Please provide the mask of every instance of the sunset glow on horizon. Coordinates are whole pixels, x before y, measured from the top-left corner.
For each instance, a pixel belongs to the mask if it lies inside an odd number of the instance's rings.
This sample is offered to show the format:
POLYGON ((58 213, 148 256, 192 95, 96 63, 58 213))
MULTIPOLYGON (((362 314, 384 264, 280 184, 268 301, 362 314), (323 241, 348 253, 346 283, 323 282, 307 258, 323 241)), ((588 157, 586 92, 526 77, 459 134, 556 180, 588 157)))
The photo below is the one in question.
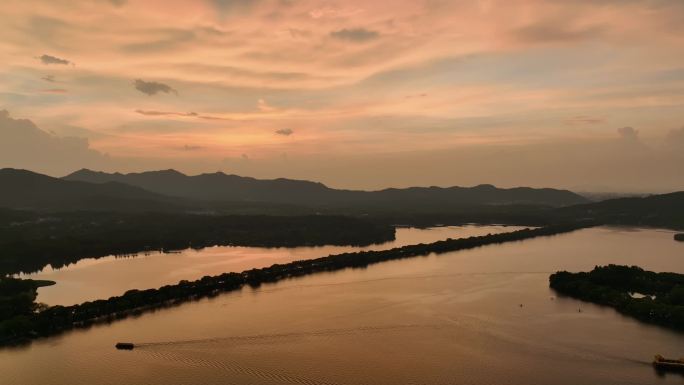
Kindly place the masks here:
POLYGON ((675 0, 614 1, 496 0, 464 1, 350 1, 228 0, 182 1, 177 0, 25 1, 5 0, 0 5, 0 111, 0 160, 4 166, 21 167, 60 176, 82 167, 124 172, 171 168, 190 173, 221 171, 264 178, 285 177, 317 180, 336 187, 371 189, 393 186, 498 184, 502 186, 525 185, 608 191, 640 191, 647 185, 657 192, 684 188, 681 170, 684 154, 684 2, 675 0), (42 134, 34 132, 18 119, 29 119, 42 134), (55 161, 51 154, 70 154, 55 161))

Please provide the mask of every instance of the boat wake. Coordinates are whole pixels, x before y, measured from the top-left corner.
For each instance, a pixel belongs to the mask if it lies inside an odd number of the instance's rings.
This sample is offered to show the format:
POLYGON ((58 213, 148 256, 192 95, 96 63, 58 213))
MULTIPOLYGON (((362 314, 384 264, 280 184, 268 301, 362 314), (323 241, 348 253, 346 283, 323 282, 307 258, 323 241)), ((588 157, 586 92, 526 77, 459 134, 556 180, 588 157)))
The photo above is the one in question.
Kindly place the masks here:
POLYGON ((275 384, 325 385, 339 385, 331 381, 295 375, 282 370, 268 369, 261 367, 242 365, 232 360, 226 359, 213 359, 188 355, 186 351, 180 351, 176 352, 164 350, 152 350, 148 351, 153 357, 185 367, 194 367, 219 371, 231 376, 235 380, 242 378, 239 382, 244 383, 258 383, 271 382, 275 384))
POLYGON ((223 349, 231 349, 246 345, 271 344, 286 342, 290 342, 294 339, 317 338, 331 338, 339 336, 362 335, 373 333, 394 332, 417 329, 446 327, 443 325, 405 324, 401 325, 367 326, 352 328, 341 328, 302 332, 273 333, 201 339, 135 343, 135 353, 149 355, 153 358, 185 366, 208 368, 224 372, 232 377, 244 377, 242 383, 248 383, 252 380, 257 383, 271 382, 281 384, 326 385, 338 385, 329 380, 307 376, 302 376, 278 369, 244 365, 231 358, 229 352, 224 353, 223 349), (217 352, 206 348, 207 344, 220 344, 222 352, 219 359, 217 352))
POLYGON ((137 349, 196 344, 219 343, 229 342, 233 346, 237 344, 270 343, 275 343, 279 340, 312 337, 328 337, 370 333, 397 331, 414 329, 439 328, 449 327, 448 325, 428 324, 404 324, 400 325, 364 326, 349 328, 321 329, 323 330, 293 332, 260 334, 240 336, 234 336, 200 339, 151 342, 134 343, 137 349))

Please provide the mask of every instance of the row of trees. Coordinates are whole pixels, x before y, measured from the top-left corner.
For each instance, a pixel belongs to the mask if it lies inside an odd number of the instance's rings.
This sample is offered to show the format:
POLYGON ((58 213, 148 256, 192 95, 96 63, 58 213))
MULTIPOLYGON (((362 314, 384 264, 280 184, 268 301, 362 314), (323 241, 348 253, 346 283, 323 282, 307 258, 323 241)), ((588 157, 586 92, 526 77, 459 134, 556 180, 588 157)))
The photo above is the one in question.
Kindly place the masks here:
POLYGON ((206 276, 196 281, 182 281, 175 285, 169 285, 156 289, 127 291, 124 295, 102 300, 92 301, 72 306, 53 306, 35 314, 23 324, 14 329, 5 331, 5 335, 0 336, 5 344, 35 337, 52 335, 73 328, 86 327, 94 323, 111 321, 137 314, 157 308, 175 305, 182 302, 216 295, 222 292, 240 289, 246 285, 257 287, 262 284, 319 272, 326 272, 350 268, 363 268, 371 264, 397 259, 475 248, 483 246, 523 240, 541 236, 548 236, 572 231, 590 225, 584 222, 533 229, 526 229, 506 233, 439 241, 434 243, 413 245, 381 251, 369 251, 339 254, 315 259, 297 261, 285 264, 276 264, 265 268, 253 269, 239 273, 227 273, 216 276, 206 276))
POLYGON ((56 268, 73 263, 82 258, 112 255, 123 255, 150 250, 173 250, 220 245, 267 247, 283 247, 337 245, 356 245, 361 246, 394 240, 395 230, 392 226, 352 217, 315 215, 299 216, 232 215, 228 216, 159 213, 103 213, 83 212, 42 214, 14 212, 0 212, 0 275, 39 271, 48 264, 56 268))
POLYGON ((684 274, 668 273, 658 273, 646 271, 636 266, 607 265, 595 267, 592 271, 588 272, 571 273, 566 271, 558 272, 550 276, 550 286, 559 293, 590 302, 612 307, 622 313, 636 318, 642 321, 681 330, 684 330, 684 274), (639 299, 629 293, 638 293, 644 295, 639 299))

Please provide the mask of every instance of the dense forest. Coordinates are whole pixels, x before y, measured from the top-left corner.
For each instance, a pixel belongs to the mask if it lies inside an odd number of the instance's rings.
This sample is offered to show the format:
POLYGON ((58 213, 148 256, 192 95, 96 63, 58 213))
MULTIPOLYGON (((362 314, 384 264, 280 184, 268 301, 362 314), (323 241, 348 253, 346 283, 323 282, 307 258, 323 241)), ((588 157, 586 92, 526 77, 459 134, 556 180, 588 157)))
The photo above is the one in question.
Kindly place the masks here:
POLYGON ((88 326, 98 322, 108 322, 160 307, 170 306, 186 301, 216 295, 221 292, 239 289, 246 285, 256 287, 264 284, 315 273, 339 270, 347 268, 363 268, 369 265, 385 261, 473 248, 489 245, 525 240, 541 236, 549 236, 569 232, 594 224, 586 222, 521 230, 505 233, 456 239, 449 239, 428 244, 420 244, 380 251, 369 251, 339 254, 315 259, 297 261, 285 264, 276 264, 266 268, 248 270, 241 273, 226 273, 216 276, 206 276, 194 282, 182 281, 175 285, 167 285, 158 289, 140 290, 130 290, 121 296, 70 306, 57 306, 41 309, 36 305, 25 309, 37 309, 28 316, 26 312, 20 315, 19 322, 0 321, 0 344, 7 344, 30 340, 36 337, 52 335, 69 329, 88 326))
POLYGON ((550 276, 550 286, 556 291, 564 295, 591 302, 612 307, 621 313, 634 317, 642 321, 684 331, 684 274, 668 273, 658 273, 647 271, 635 266, 608 265, 595 267, 592 271, 588 272, 571 273, 566 271, 558 272, 550 276), (634 292, 640 295, 633 296, 634 292))
POLYGON ((2 209, 0 213, 0 275, 38 271, 48 264, 58 268, 86 257, 99 257, 114 254, 127 254, 152 250, 172 250, 190 248, 199 248, 214 245, 230 245, 268 247, 281 247, 335 245, 366 245, 393 240, 395 231, 393 226, 351 217, 313 215, 307 216, 225 216, 161 213, 81 212, 43 214, 2 209))

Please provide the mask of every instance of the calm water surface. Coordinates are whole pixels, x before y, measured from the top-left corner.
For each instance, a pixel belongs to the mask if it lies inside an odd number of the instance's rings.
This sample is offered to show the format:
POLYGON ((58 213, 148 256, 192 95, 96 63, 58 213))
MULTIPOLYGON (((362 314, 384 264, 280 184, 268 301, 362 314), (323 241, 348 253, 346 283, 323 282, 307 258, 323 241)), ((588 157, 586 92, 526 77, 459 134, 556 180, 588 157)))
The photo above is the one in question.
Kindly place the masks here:
POLYGON ((388 249, 412 244, 429 243, 449 238, 456 238, 517 230, 521 227, 489 226, 451 226, 422 229, 414 228, 397 228, 394 241, 364 247, 338 246, 279 248, 241 247, 211 247, 198 250, 188 249, 178 253, 159 253, 141 254, 135 257, 110 257, 84 259, 65 267, 54 269, 49 266, 38 273, 21 275, 22 278, 44 279, 56 281, 57 285, 39 289, 38 301, 52 305, 69 305, 123 294, 126 290, 154 288, 177 283, 181 280, 195 280, 207 275, 216 275, 226 272, 239 272, 253 268, 266 267, 276 263, 285 263, 302 259, 308 259, 352 251, 388 249))
POLYGON ((227 294, 165 310, 40 341, 22 349, 0 350, 0 384, 139 384, 144 385, 203 384, 631 384, 683 384, 683 375, 657 376, 649 364, 654 353, 677 357, 684 355, 684 335, 634 321, 608 309, 557 296, 548 287, 548 274, 560 269, 577 271, 608 263, 637 264, 649 270, 684 272, 684 244, 673 241, 671 231, 594 228, 552 237, 372 265, 365 269, 353 269, 309 276, 227 294), (116 351, 112 345, 119 340, 143 344, 132 351, 116 351))

